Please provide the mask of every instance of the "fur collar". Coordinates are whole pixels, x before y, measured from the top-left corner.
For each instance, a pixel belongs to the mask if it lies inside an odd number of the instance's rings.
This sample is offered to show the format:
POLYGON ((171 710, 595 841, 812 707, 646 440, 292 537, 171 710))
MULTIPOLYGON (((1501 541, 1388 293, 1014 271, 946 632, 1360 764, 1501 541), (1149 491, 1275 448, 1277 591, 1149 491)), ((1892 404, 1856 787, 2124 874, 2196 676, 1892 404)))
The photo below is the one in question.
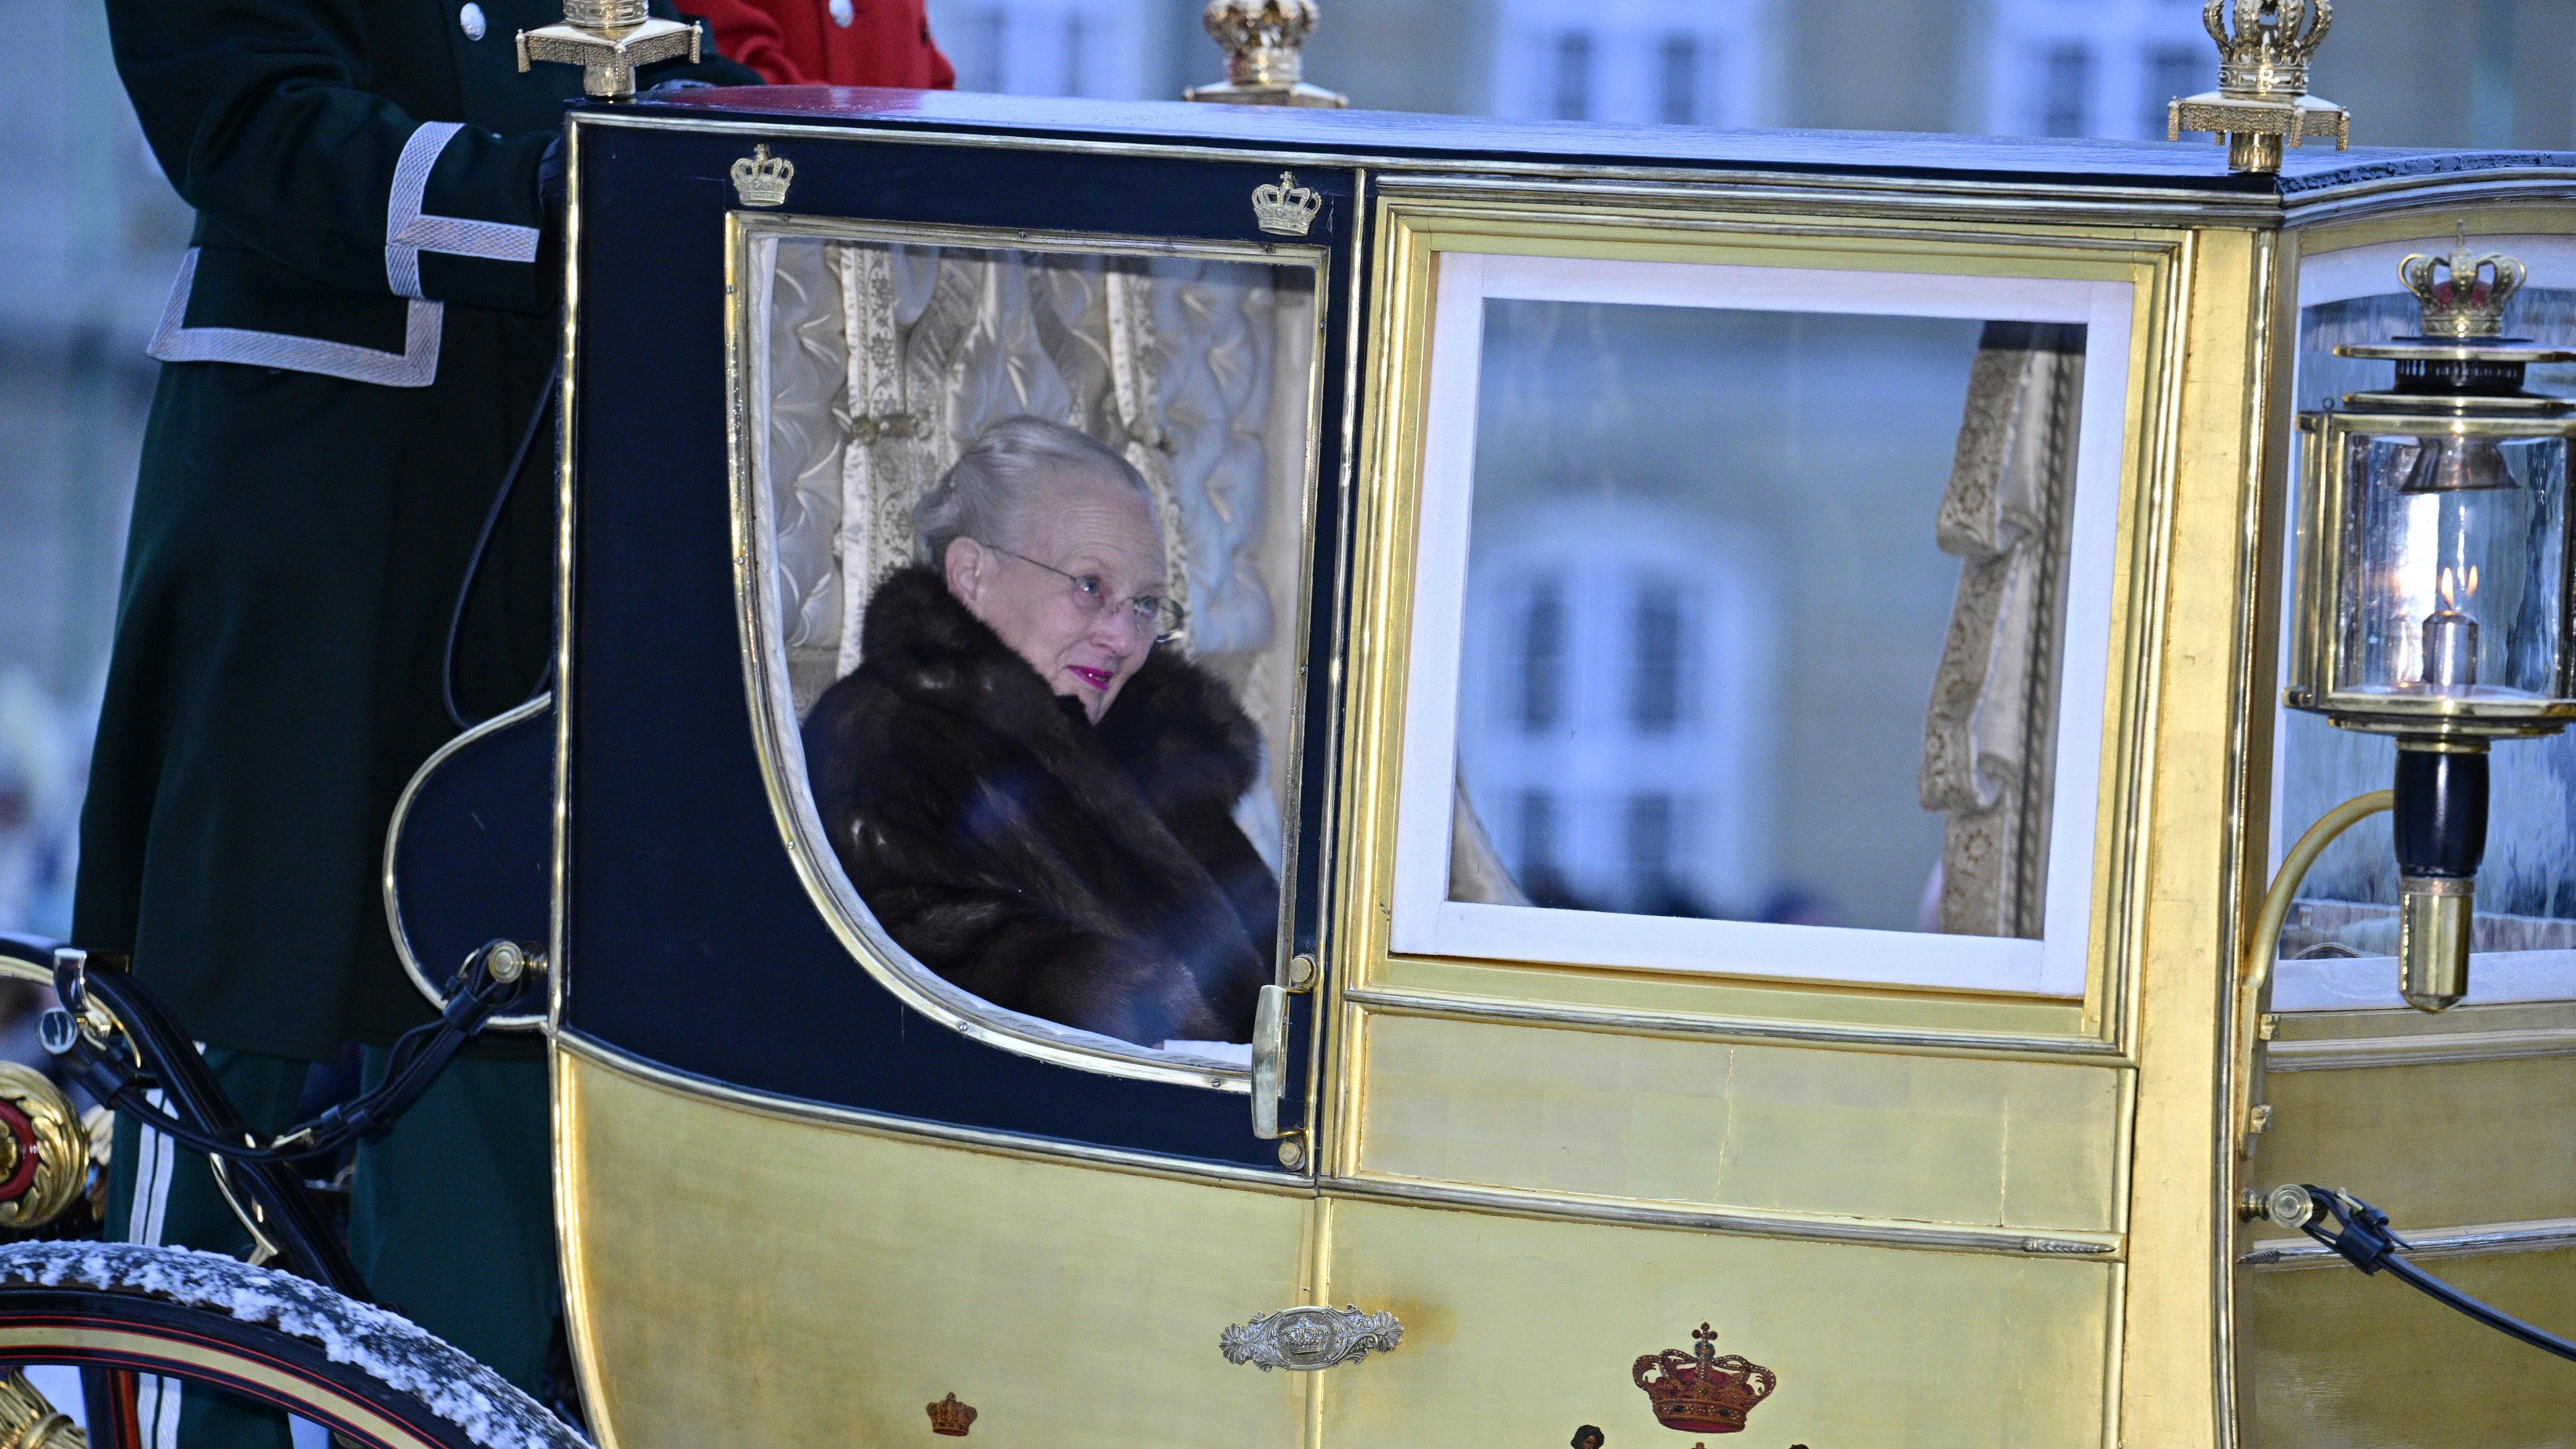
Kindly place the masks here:
POLYGON ((914 565, 891 575, 870 600, 862 632, 862 670, 913 703, 944 709, 999 727, 1046 757, 1102 749, 1159 811, 1186 800, 1237 799, 1252 787, 1260 770, 1262 744, 1256 727, 1221 682, 1168 647, 1157 645, 1095 728, 1075 698, 1053 695, 1037 672, 951 594, 932 568, 914 565))
POLYGON ((1260 770, 1260 735, 1219 681, 1169 650, 1149 655, 1095 730, 1075 700, 1055 697, 1043 679, 957 601, 929 568, 900 571, 877 590, 866 612, 863 666, 818 699, 802 731, 818 809, 850 879, 894 938, 939 975, 1003 1007, 1146 1043, 1177 1037, 1246 1040, 1278 921, 1277 881, 1231 815, 1260 770))

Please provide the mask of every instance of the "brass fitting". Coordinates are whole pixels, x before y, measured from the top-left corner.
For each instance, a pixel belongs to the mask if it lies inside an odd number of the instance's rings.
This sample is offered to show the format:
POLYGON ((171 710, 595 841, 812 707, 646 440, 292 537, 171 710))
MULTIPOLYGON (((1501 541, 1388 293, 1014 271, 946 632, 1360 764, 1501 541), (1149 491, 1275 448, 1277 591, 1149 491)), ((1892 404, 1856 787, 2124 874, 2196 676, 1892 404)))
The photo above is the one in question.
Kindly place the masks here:
POLYGON ((2474 909, 2474 879, 2446 877, 2406 877, 2401 880, 2399 953, 2401 965, 2401 994, 2411 1007, 2428 1013, 2446 1011, 2467 995, 2474 909))

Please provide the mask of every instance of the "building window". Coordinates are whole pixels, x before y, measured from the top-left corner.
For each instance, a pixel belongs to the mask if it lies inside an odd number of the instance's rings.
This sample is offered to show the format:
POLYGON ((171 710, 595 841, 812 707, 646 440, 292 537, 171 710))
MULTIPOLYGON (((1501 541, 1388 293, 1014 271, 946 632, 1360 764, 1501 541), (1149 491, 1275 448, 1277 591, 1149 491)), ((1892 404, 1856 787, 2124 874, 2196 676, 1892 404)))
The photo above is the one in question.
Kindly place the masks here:
POLYGON ((1676 854, 1676 802, 1669 794, 1649 793, 1632 796, 1627 802, 1624 835, 1625 857, 1634 907, 1652 914, 1692 914, 1696 912, 1673 909, 1682 890, 1676 854))
POLYGON ((1683 695, 1681 678, 1684 662, 1683 614, 1678 592, 1661 582, 1649 584, 1638 594, 1633 619, 1633 665, 1630 694, 1630 721, 1642 732, 1669 733, 1680 721, 1683 695))
POLYGON ((948 34, 945 48, 953 54, 960 89, 981 92, 997 92, 1003 89, 1002 67, 1009 40, 1009 13, 1000 7, 992 7, 972 13, 948 34))
POLYGON ((1702 46, 1699 37, 1686 33, 1678 33, 1664 38, 1660 59, 1660 120, 1668 124, 1695 124, 1700 118, 1700 75, 1702 63, 1702 46))
POLYGON ((2042 86, 2041 133, 2053 137, 2080 137, 2089 133, 2089 106, 2094 88, 2092 55, 2089 48, 2079 43, 2065 43, 2049 47, 2045 59, 2042 86))
POLYGON ((1531 733, 1549 729, 1559 723, 1565 658, 1565 611, 1561 587, 1551 580, 1534 589, 1522 643, 1521 724, 1531 733))
POLYGON ((1521 793, 1519 801, 1519 879, 1524 882, 1552 880, 1561 874, 1558 864, 1562 854, 1558 839, 1558 814, 1554 797, 1542 791, 1532 790, 1521 793))
POLYGON ((1525 118, 1733 126, 1761 124, 1776 61, 1772 16, 1776 0, 1739 0, 1681 5, 1634 0, 1498 0, 1492 100, 1495 113, 1525 118))
POLYGON ((957 69, 960 90, 1133 99, 1149 95, 1146 43, 1162 13, 1147 0, 928 0, 931 30, 957 69))
POLYGON ((1077 10, 1066 13, 1063 23, 1064 45, 1064 93, 1077 96, 1088 94, 1086 83, 1088 78, 1086 61, 1091 29, 1087 16, 1077 10))
POLYGON ((1551 114, 1555 119, 1575 120, 1588 119, 1592 113, 1594 42, 1592 35, 1579 31, 1568 31, 1559 36, 1556 43, 1554 95, 1551 114))
POLYGON ((2183 0, 1990 0, 1987 128, 2000 133, 2163 141, 2168 101, 2214 87, 2217 55, 2202 27, 2201 7, 2183 0))
POLYGON ((2215 70, 2209 46, 2161 45, 2150 50, 2148 65, 2149 82, 2140 98, 2139 135, 2143 138, 2157 138, 2166 134, 2170 101, 2215 88, 2215 70))

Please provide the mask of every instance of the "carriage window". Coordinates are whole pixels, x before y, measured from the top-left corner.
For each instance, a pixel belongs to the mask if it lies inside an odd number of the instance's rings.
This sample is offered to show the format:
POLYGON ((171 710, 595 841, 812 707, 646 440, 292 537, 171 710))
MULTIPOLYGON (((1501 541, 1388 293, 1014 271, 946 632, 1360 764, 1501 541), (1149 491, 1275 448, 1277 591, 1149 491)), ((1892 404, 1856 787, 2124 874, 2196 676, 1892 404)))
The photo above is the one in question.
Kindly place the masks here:
POLYGON ((967 1030, 1232 1070, 1245 1066, 1257 989, 1273 979, 1293 754, 1317 320, 1316 266, 1293 253, 1204 256, 903 243, 817 234, 772 221, 745 244, 752 297, 745 337, 753 462, 745 482, 766 590, 755 603, 783 802, 808 840, 809 878, 863 959, 907 999, 967 1030))
MULTIPOLYGON (((2472 1004, 2576 999, 2576 733, 2499 744, 2491 753, 2492 811, 2473 930, 2472 1004)), ((2305 880, 2284 930, 2273 1004, 2284 1011, 2397 1008, 2397 876, 2389 823, 2384 816, 2359 824, 2327 850, 2305 880)), ((2410 331, 2418 320, 2415 300, 2398 284, 2398 262, 2410 252, 2446 255, 2454 239, 2445 233, 2312 256, 2303 264, 2295 405, 2303 411, 2328 406, 2347 393, 2387 387, 2389 363, 2335 357, 2336 345, 2376 341, 2410 331)), ((2326 811, 2357 794, 2389 787, 2396 753, 2390 737, 2335 728, 2322 716, 2281 710, 2274 844, 2276 854, 2326 811)), ((2562 347, 2576 341, 2576 289, 2534 285, 2519 292, 2507 313, 2506 332, 2562 347)), ((2479 250, 2500 249, 2522 258, 2538 282, 2576 279, 2576 240, 2545 235, 2473 238, 2479 250)), ((2531 368, 2530 389, 2563 396, 2576 394, 2576 367, 2554 365, 2531 368)), ((2297 581, 2285 578, 2284 627, 2297 581)))
POLYGON ((1403 952, 2070 994, 2081 992, 2128 328, 2124 285, 1981 281, 1444 255, 1432 356, 1393 946, 1403 952))

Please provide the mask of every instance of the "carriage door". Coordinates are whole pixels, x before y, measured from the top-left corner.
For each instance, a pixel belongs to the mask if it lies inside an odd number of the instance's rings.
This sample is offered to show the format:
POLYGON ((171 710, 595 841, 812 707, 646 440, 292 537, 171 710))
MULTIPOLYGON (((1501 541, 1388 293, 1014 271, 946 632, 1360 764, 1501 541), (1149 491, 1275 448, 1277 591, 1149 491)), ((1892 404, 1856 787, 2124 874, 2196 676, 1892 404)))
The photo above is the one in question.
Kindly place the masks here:
POLYGON ((1315 950, 1296 849, 1321 813, 1321 750, 1306 750, 1310 641, 1332 628, 1341 368, 1351 177, 1260 167, 832 137, 647 127, 592 116, 580 125, 586 280, 579 360, 573 506, 562 1076, 567 1233, 583 1342, 617 1445, 898 1442, 963 1431, 998 1444, 1292 1446, 1305 1442, 1307 1378, 1228 1362, 1221 1331, 1311 1299, 1314 1192, 1303 1154, 1309 994, 1256 1045, 1256 998, 1315 950), (1004 452, 1004 493, 1053 508, 1049 468, 1129 487, 1159 563, 1087 587, 1088 562, 987 511, 949 519, 1048 609, 1130 626, 1138 667, 1095 730, 1005 621, 987 623, 924 557, 941 481, 974 449, 1004 452), (1170 956, 1241 966, 1242 990, 1169 1029, 1170 956), (1108 741, 1150 685, 1175 724, 1136 753, 1108 741), (1110 962, 1083 993, 1030 989, 1025 977, 1069 961, 1110 962), (1255 1124, 1254 1081, 1288 1080, 1277 1122, 1255 1124), (1085 208, 1115 198, 1116 230, 1085 208), (727 341, 698 359, 695 328, 727 341))
POLYGON ((1399 648, 1362 665, 1346 769, 1378 784, 1353 811, 1325 1158, 1327 1298, 1401 1321, 1400 1350, 1327 1376, 1325 1422, 1335 1448, 1715 1442, 1864 1444, 1926 1424, 2013 1445, 2098 1444, 2114 1333, 2130 1076, 2093 956, 2097 831, 2134 307, 2153 259, 2015 258, 1965 242, 1840 244, 1825 217, 1794 240, 1721 232, 1690 210, 1503 222, 1468 203, 1390 183, 1381 217, 1384 377, 1358 579, 1399 648))

